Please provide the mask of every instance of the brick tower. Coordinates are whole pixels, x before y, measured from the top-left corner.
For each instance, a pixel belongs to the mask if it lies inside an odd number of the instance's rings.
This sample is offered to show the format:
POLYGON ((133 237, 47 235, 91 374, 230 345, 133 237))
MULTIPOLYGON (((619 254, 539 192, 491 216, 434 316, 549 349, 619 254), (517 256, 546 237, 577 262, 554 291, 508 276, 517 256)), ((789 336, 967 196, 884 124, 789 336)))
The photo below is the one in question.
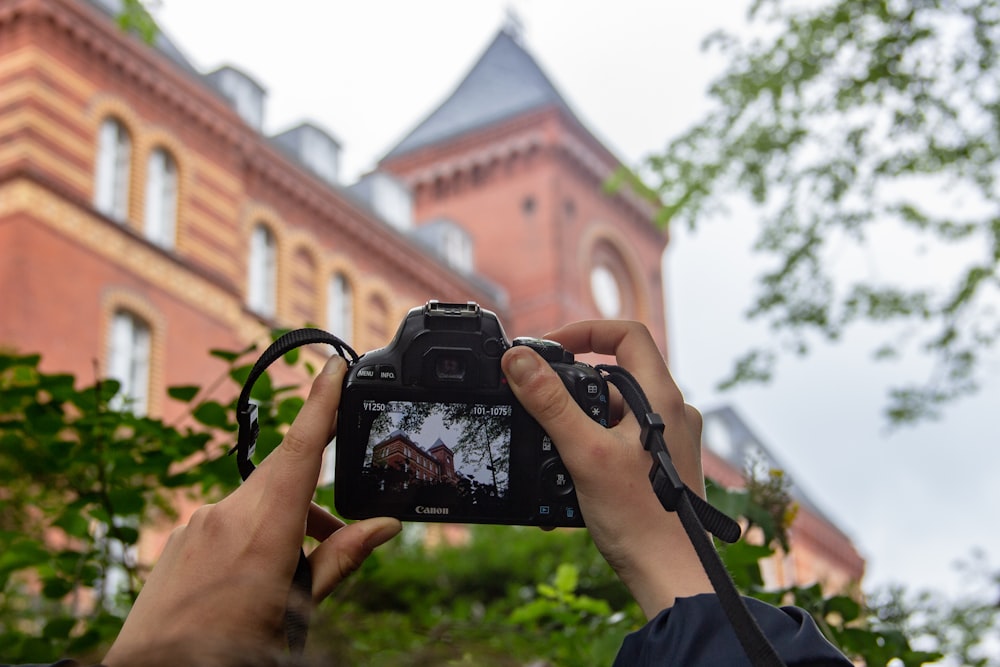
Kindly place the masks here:
POLYGON ((453 93, 380 161, 380 169, 397 175, 413 192, 415 223, 455 266, 474 266, 477 273, 505 288, 509 300, 505 325, 510 335, 538 335, 572 320, 608 317, 640 320, 649 326, 665 354, 667 349, 661 262, 669 235, 653 223, 654 208, 629 190, 608 194, 603 186, 622 164, 584 125, 520 41, 514 28, 501 30, 453 93))

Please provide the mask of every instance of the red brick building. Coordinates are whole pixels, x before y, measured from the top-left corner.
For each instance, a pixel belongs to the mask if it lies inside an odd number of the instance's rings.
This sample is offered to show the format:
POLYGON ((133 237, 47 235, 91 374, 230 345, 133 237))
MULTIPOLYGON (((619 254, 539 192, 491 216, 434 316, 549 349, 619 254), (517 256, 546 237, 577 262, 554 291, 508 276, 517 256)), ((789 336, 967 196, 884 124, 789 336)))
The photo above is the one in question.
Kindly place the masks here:
POLYGON ((382 159, 380 168, 399 176, 413 193, 415 217, 429 238, 447 239, 443 247, 459 266, 467 255, 478 273, 503 286, 508 296, 508 330, 521 335, 539 335, 569 321, 600 317, 637 319, 647 323, 666 355, 667 345, 661 260, 669 239, 665 230, 654 224, 655 207, 626 188, 612 195, 602 187, 622 164, 584 125, 515 35, 501 30, 453 93, 382 159))
POLYGON ((427 451, 413 441, 409 435, 401 431, 394 431, 372 448, 372 465, 376 467, 390 467, 408 474, 410 479, 419 482, 445 482, 454 484, 459 480, 454 467, 454 452, 439 437, 427 451))
MULTIPOLYGON (((584 125, 515 35, 502 30, 451 95, 384 157, 378 169, 350 187, 339 182, 339 142, 321 127, 305 122, 271 137, 260 131, 266 93, 250 76, 231 67, 198 73, 162 33, 152 47, 116 27, 113 0, 0 0, 0 346, 43 355, 43 370, 69 372, 88 382, 95 373, 120 379, 136 410, 172 419, 184 408, 165 398, 169 385, 208 384, 224 370, 207 352, 213 348, 236 350, 266 339, 271 328, 316 324, 344 337, 360 352, 385 344, 408 309, 431 299, 477 302, 498 313, 509 335, 538 335, 571 320, 602 317, 639 319, 648 325, 666 356, 668 347, 661 262, 669 235, 653 223, 654 206, 626 189, 609 194, 602 186, 622 164, 584 125)), ((795 535, 838 557, 830 562, 847 577, 860 576, 861 565, 849 541, 818 514, 795 535)), ((732 463, 709 474, 739 474, 732 463)))

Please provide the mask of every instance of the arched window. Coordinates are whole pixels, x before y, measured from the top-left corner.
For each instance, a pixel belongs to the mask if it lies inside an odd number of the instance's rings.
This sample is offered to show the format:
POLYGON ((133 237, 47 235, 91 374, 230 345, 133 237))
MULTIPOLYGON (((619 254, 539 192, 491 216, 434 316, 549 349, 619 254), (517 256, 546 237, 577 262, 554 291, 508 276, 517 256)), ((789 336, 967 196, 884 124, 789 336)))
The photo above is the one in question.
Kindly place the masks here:
POLYGON ((104 120, 99 129, 96 167, 95 168, 95 186, 94 205, 100 212, 119 221, 126 220, 128 213, 129 185, 131 152, 131 139, 125 126, 116 118, 110 117, 104 120))
POLYGON ((365 343, 373 346, 384 345, 389 339, 391 333, 388 315, 389 311, 388 305, 380 294, 372 294, 367 300, 364 313, 367 323, 367 333, 368 339, 365 343))
POLYGON ((150 154, 147 168, 145 196, 145 235, 150 241, 164 248, 173 248, 175 243, 178 184, 176 161, 164 148, 156 148, 150 154))
POLYGON ((150 329, 147 323, 129 311, 119 310, 114 313, 110 324, 107 372, 108 376, 120 383, 120 390, 113 400, 112 407, 119 410, 128 410, 141 417, 148 412, 149 398, 149 377, 151 346, 150 342, 150 329))
POLYGON ((453 268, 467 273, 473 271, 473 248, 471 239, 466 231, 456 225, 446 225, 442 233, 442 253, 446 262, 453 268))
POLYGON ((347 277, 342 272, 336 272, 329 280, 327 296, 327 329, 350 345, 353 329, 353 289, 347 277))
POLYGON ((272 318, 276 312, 277 290, 277 247, 274 235, 269 228, 262 224, 258 224, 254 227, 250 240, 250 248, 248 266, 248 287, 247 296, 248 306, 258 314, 272 318))

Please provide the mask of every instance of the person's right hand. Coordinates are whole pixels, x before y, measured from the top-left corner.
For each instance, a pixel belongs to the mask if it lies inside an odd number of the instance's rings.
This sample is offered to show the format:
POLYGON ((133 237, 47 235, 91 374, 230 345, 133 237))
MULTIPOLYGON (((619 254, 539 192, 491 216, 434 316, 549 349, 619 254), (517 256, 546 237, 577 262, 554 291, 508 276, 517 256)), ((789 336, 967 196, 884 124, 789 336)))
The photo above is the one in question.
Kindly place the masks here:
MULTIPOLYGON (((558 375, 532 350, 520 345, 505 352, 502 367, 516 397, 552 438, 574 482, 582 514, 597 547, 631 592, 649 619, 673 604, 675 599, 714 590, 676 514, 665 511, 652 491, 648 476, 652 458, 641 446, 638 421, 627 412, 616 390, 612 396, 612 428, 604 428, 590 419, 569 394, 558 375)), ((589 352, 616 355, 617 363, 631 372, 642 386, 652 406, 665 422, 664 436, 674 465, 688 487, 704 496, 700 448, 702 422, 699 412, 686 404, 648 330, 641 323, 618 321, 586 321, 568 325, 546 335, 577 355, 589 352)))

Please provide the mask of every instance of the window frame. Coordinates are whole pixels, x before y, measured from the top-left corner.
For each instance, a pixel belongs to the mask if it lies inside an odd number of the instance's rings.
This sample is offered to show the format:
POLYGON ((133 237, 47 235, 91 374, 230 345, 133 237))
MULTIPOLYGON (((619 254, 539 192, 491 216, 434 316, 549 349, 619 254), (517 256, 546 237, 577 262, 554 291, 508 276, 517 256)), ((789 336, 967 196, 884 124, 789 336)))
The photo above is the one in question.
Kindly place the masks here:
POLYGON ((113 312, 109 326, 107 345, 107 376, 121 383, 119 391, 112 400, 111 407, 116 410, 127 410, 137 416, 145 416, 149 410, 151 393, 150 384, 153 330, 148 321, 131 310, 120 308, 113 312))
POLYGON ((178 168, 176 160, 170 151, 160 145, 151 150, 147 162, 145 200, 144 231, 147 239, 159 246, 169 249, 175 248, 179 187, 178 168))
POLYGON ((259 222, 254 225, 250 235, 249 242, 246 304, 249 308, 260 315, 270 318, 276 316, 278 285, 278 242, 274 231, 266 224, 259 222))
POLYGON ((129 210, 131 165, 133 143, 131 134, 125 124, 117 116, 109 115, 102 120, 98 130, 96 157, 94 176, 94 206, 98 211, 119 222, 127 221, 129 210))
POLYGON ((354 295, 355 291, 352 283, 346 274, 342 271, 336 271, 330 275, 327 283, 326 322, 328 331, 337 336, 350 345, 352 343, 354 324, 354 295))

